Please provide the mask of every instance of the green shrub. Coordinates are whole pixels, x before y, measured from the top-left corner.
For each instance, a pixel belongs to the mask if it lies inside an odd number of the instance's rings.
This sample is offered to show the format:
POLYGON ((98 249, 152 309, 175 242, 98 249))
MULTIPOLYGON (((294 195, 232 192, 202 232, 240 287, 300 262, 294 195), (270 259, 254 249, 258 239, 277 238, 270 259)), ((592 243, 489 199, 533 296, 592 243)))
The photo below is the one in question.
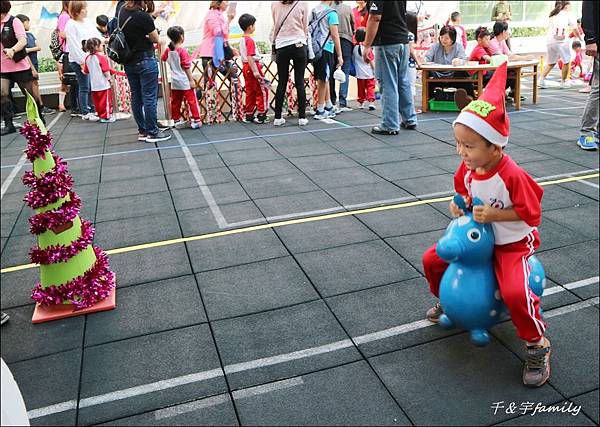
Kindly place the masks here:
POLYGON ((57 71, 57 65, 53 58, 40 58, 38 59, 39 67, 39 71, 40 73, 57 71))

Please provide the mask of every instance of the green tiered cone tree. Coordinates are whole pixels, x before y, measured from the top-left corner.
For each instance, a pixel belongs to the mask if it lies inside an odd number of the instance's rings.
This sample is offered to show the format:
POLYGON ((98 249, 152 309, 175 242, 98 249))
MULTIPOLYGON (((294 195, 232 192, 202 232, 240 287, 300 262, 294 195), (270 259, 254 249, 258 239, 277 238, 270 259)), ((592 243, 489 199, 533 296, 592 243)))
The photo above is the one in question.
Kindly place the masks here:
POLYGON ((37 302, 32 321, 36 323, 98 311, 115 308, 115 275, 110 270, 107 256, 101 249, 92 245, 95 230, 90 222, 80 218, 81 200, 72 190, 73 180, 64 161, 52 150, 52 138, 39 117, 36 104, 32 97, 28 93, 26 105, 28 120, 20 130, 28 142, 25 152, 28 159, 33 165, 33 170, 25 173, 23 177, 23 183, 31 188, 24 198, 25 203, 37 212, 29 220, 31 233, 37 235, 38 245, 30 250, 30 260, 40 266, 40 282, 36 284, 32 292, 32 299, 37 302))

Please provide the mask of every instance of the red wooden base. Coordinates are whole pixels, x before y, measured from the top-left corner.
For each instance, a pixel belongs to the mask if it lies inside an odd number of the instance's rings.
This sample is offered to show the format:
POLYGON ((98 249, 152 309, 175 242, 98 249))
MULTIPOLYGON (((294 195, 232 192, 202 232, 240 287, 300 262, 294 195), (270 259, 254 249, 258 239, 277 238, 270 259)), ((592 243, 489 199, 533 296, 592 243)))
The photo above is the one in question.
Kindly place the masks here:
POLYGON ((110 310, 116 308, 116 287, 109 296, 100 302, 88 308, 76 311, 74 309, 73 305, 69 304, 59 304, 48 307, 43 307, 37 303, 36 305, 32 319, 33 324, 39 323, 71 317, 102 311, 110 310))

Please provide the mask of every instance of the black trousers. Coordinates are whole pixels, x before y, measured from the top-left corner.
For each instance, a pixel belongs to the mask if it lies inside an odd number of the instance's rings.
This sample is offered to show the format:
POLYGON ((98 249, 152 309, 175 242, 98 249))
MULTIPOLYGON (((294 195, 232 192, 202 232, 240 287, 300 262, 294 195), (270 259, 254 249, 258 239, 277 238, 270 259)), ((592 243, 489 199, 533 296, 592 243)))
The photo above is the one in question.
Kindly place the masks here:
POLYGON ((307 63, 307 50, 306 46, 296 47, 296 45, 291 45, 277 49, 276 56, 276 61, 278 73, 278 83, 275 98, 275 118, 278 119, 282 117, 282 111, 284 98, 286 94, 287 83, 289 78, 289 72, 290 62, 293 62, 294 72, 294 80, 297 92, 298 104, 298 112, 299 118, 305 118, 306 102, 306 95, 304 83, 304 75, 307 63))

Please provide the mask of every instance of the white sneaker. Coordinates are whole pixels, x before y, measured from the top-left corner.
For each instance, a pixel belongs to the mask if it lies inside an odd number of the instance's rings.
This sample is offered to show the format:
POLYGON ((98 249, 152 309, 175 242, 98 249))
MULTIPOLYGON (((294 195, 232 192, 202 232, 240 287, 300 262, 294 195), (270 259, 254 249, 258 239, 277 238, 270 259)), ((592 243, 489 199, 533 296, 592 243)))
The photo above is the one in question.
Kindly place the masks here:
POLYGON ((546 89, 547 87, 547 85, 545 79, 541 79, 539 82, 539 88, 542 89, 546 89))
POLYGON ((287 121, 283 118, 278 118, 280 119, 274 119, 273 124, 275 126, 281 126, 285 124, 286 122, 287 121))
POLYGON ((94 122, 99 121, 100 119, 96 114, 92 113, 88 113, 88 114, 82 116, 82 119, 94 122))
POLYGON ((117 119, 113 116, 110 117, 106 119, 100 119, 100 122, 103 123, 114 123, 116 120, 117 119))
POLYGON ((359 103, 358 109, 359 107, 359 109, 363 109, 365 108, 364 103, 359 103))
POLYGON ((376 110, 376 107, 374 103, 370 103, 368 106, 369 111, 373 111, 376 110))
POLYGON ((190 128, 193 129, 198 129, 202 126, 202 122, 193 120, 190 123, 190 128))
POLYGON ((323 110, 321 111, 317 111, 314 116, 314 119, 318 120, 322 120, 327 118, 330 117, 328 112, 326 111, 328 110, 323 110))
POLYGON ((563 80, 565 81, 561 81, 560 86, 561 89, 566 88, 570 88, 571 86, 571 81, 569 80, 563 80))
POLYGON ((336 114, 343 113, 341 112, 345 111, 337 106, 333 106, 331 110, 332 111, 336 114))
POLYGON ((347 106, 343 106, 339 108, 340 112, 348 112, 352 111, 352 108, 347 106))
POLYGON ((335 118, 336 116, 336 114, 335 107, 334 107, 330 109, 325 108, 325 112, 327 113, 328 118, 335 118))
POLYGON ((174 123, 175 128, 178 129, 182 129, 188 127, 188 122, 182 118, 180 119, 174 123))
POLYGON ((298 125, 300 126, 304 126, 308 125, 308 119, 304 118, 300 118, 299 120, 298 118, 298 125))

